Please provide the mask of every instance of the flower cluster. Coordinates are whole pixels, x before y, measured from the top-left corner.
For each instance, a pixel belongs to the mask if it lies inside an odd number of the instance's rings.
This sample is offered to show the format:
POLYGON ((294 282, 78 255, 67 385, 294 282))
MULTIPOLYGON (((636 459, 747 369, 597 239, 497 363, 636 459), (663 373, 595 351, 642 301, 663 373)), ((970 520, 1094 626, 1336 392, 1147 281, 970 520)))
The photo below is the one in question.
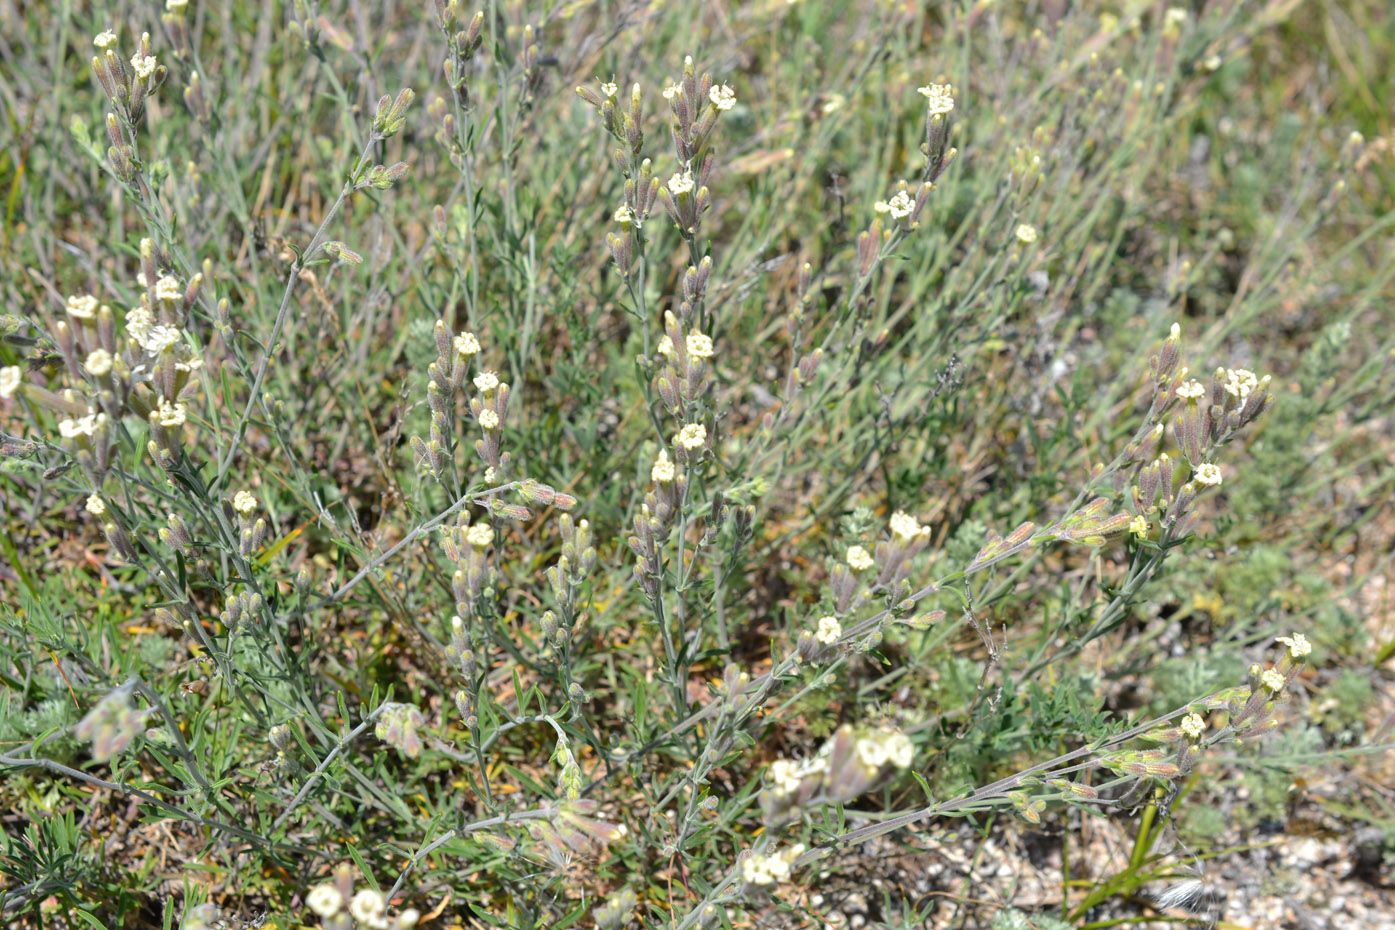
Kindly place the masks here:
POLYGON ((747 886, 764 887, 789 881, 794 862, 805 852, 804 844, 794 844, 776 853, 770 854, 749 853, 741 862, 741 878, 747 886))
MULTIPOLYGON (((469 330, 454 334, 442 319, 435 323, 433 335, 438 357, 428 365, 427 399, 431 414, 429 438, 424 441, 417 435, 409 439, 418 467, 423 468, 439 481, 446 481, 446 461, 452 457, 455 442, 453 427, 456 417, 456 400, 471 369, 473 361, 482 351, 479 340, 469 330)), ((500 454, 497 447, 500 416, 498 409, 492 407, 490 417, 484 417, 485 408, 481 401, 479 411, 472 410, 484 433, 485 441, 494 436, 493 457, 501 462, 507 460, 507 454, 500 454)), ((481 373, 476 381, 488 374, 494 379, 489 384, 492 390, 497 390, 500 382, 491 373, 481 373)))
POLYGON ((390 702, 382 705, 380 716, 375 728, 376 737, 397 749, 409 758, 415 758, 421 752, 422 744, 419 731, 426 721, 421 712, 415 705, 402 703, 390 702))
POLYGON ((770 766, 761 798, 767 824, 773 827, 815 810, 820 805, 851 801, 885 778, 909 768, 914 758, 914 748, 908 737, 898 729, 888 726, 857 728, 845 724, 838 729, 814 757, 803 761, 778 760, 770 766))
POLYGON ((131 703, 129 686, 123 686, 107 694, 90 710, 72 731, 77 738, 92 741, 92 757, 99 762, 105 762, 124 749, 144 730, 144 722, 147 712, 137 710, 131 703))
POLYGON ((341 866, 336 873, 333 881, 312 887, 305 899, 305 907, 316 917, 320 918, 322 930, 411 930, 420 922, 421 914, 415 908, 405 908, 394 917, 388 917, 389 903, 381 892, 368 887, 354 892, 351 872, 347 866, 341 866))

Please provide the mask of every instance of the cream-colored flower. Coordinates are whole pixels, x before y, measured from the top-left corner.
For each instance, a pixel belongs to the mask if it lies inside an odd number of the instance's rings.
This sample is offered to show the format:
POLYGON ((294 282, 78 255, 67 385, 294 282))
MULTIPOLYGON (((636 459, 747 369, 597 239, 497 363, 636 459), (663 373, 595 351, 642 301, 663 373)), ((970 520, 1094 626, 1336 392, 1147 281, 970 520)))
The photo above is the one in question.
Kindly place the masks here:
POLYGON ((492 430, 498 428, 500 421, 497 412, 491 408, 485 408, 479 415, 479 423, 482 428, 486 430, 492 430))
POLYGON ((344 903, 342 894, 334 886, 325 884, 317 886, 311 890, 306 899, 306 905, 311 912, 322 918, 334 917, 342 908, 344 903))
POLYGON ((109 373, 113 366, 113 356, 103 348, 96 348, 88 355, 84 362, 84 366, 90 374, 99 378, 109 373))
POLYGON ((385 903, 383 897, 379 892, 365 888, 355 894, 349 905, 349 912, 356 921, 373 926, 384 917, 385 909, 385 903))
POLYGON ((17 366, 0 367, 0 399, 9 399, 16 393, 22 381, 22 369, 17 366))
POLYGON ((826 645, 835 645, 842 635, 842 627, 837 618, 830 614, 819 619, 815 638, 820 642, 826 645))
POLYGON ((1260 678, 1262 686, 1268 690, 1277 693, 1283 689, 1286 680, 1284 675, 1275 669, 1271 668, 1263 672, 1260 678))
POLYGON ((473 379, 474 386, 482 393, 488 394, 498 388, 500 382, 494 371, 484 371, 473 379))
POLYGON ((683 90, 683 85, 678 82, 669 81, 662 91, 662 96, 668 100, 672 100, 682 94, 683 90))
POLYGON ((232 506, 234 511, 245 516, 251 515, 258 508, 258 499, 249 491, 243 488, 235 494, 232 500, 232 506))
POLYGON ((493 542, 494 536, 493 528, 487 523, 480 522, 473 525, 466 531, 465 537, 468 544, 477 549, 485 549, 493 542))
POLYGON ((618 90, 617 84, 613 82, 605 82, 600 85, 600 89, 605 97, 612 98, 616 97, 618 90))
POLYGON ((186 422, 187 414, 187 406, 182 403, 171 404, 167 399, 161 398, 158 408, 152 411, 148 419, 165 427, 171 428, 181 426, 186 422))
POLYGON ((897 731, 890 734, 887 738, 887 750, 889 759, 892 765, 900 769, 909 768, 914 758, 914 748, 909 738, 903 733, 897 731))
POLYGON ((1199 714, 1193 713, 1184 717, 1180 723, 1179 728, 1183 735, 1192 741, 1198 740, 1204 733, 1206 729, 1206 725, 1204 720, 1199 714))
POLYGON ((167 275, 162 275, 157 280, 155 287, 155 295, 157 299, 177 302, 182 301, 184 296, 184 287, 177 278, 167 275))
POLYGON ((690 171, 684 171, 670 176, 667 187, 671 195, 676 196, 690 192, 694 189, 695 183, 690 171))
POLYGON ((420 913, 417 909, 409 907, 399 912, 396 922, 398 930, 412 930, 420 920, 420 913))
POLYGON ((107 512, 107 507, 103 499, 99 496, 94 494, 89 496, 86 500, 85 509, 92 514, 99 517, 104 516, 107 512))
POLYGON ((723 111, 732 109, 736 102, 735 90, 724 84, 719 86, 715 85, 709 90, 709 97, 712 103, 718 110, 723 111))
POLYGON ((1129 524, 1128 531, 1138 539, 1143 539, 1147 537, 1149 533, 1149 525, 1148 521, 1143 515, 1139 514, 1129 524))
POLYGON ((1210 463, 1204 463, 1196 467, 1193 477, 1196 482, 1209 487, 1219 486, 1223 481, 1220 466, 1210 463))
POLYGON ((707 434, 705 425, 698 423, 684 425, 675 438, 675 442, 686 450, 693 451, 703 448, 706 442, 707 434))
POLYGON ((857 740, 855 744, 855 752, 859 760, 870 769, 878 769, 890 760, 890 755, 883 740, 872 734, 868 734, 857 740))
POLYGON ((97 35, 93 40, 93 45, 100 49, 107 49, 115 45, 117 41, 115 33, 111 30, 105 30, 97 35))
POLYGON ((854 545, 847 550, 846 557, 847 564, 854 572, 861 572, 875 567, 875 559, 865 548, 859 545, 854 545))
POLYGON ((713 357, 714 353, 713 339, 695 329, 688 334, 685 340, 685 347, 688 355, 693 358, 706 359, 713 357))
POLYGON ((914 211, 914 201, 906 190, 899 190, 886 202, 887 210, 893 218, 899 219, 907 217, 914 211))
POLYGON ((166 0, 166 9, 170 12, 182 12, 187 5, 187 0, 166 0))
POLYGON ((1294 632, 1291 636, 1283 636, 1277 637, 1277 641, 1288 647, 1288 654, 1293 659, 1299 659, 1310 655, 1312 650, 1311 644, 1303 634, 1294 632))
POLYGON ((1207 393, 1205 387, 1200 381, 1194 380, 1190 380, 1179 386, 1177 390, 1177 395, 1184 399, 1190 399, 1201 398, 1207 393))
POLYGON ((675 355, 675 348, 672 339, 668 335, 664 335, 660 339, 656 347, 657 354, 672 359, 675 355))
POLYGON ((74 419, 65 419, 59 422, 60 435, 66 439, 73 439, 83 436, 93 436, 104 427, 106 420, 106 415, 102 413, 91 413, 85 416, 74 419))
POLYGON ((1226 369, 1223 387, 1226 392, 1242 401, 1246 400, 1252 391, 1260 384, 1260 380, 1253 372, 1246 369, 1226 369))
POLYGON ((918 92, 927 99, 927 108, 930 116, 945 116, 952 112, 955 104, 952 85, 946 84, 931 84, 918 88, 918 92))
POLYGON ((628 205, 623 205, 617 209, 613 215, 614 222, 626 225, 633 225, 635 222, 635 216, 628 205))
POLYGON ((481 346, 474 334, 468 331, 454 337, 453 346, 457 355, 467 359, 481 352, 481 346))
POLYGON ((661 449, 651 469, 651 479, 656 483, 664 484, 675 480, 676 470, 665 449, 661 449))
POLYGON ((67 297, 66 308, 69 315, 76 319, 89 320, 94 318, 98 310, 98 301, 95 296, 89 294, 85 295, 76 295, 67 297))
POLYGON ((132 57, 130 64, 139 80, 145 80, 155 73, 158 64, 155 56, 145 55, 138 53, 132 57))
POLYGON ((131 309, 127 314, 125 320, 126 335, 138 345, 142 344, 149 334, 151 329, 154 325, 154 319, 149 309, 143 306, 131 309))
POLYGON ((147 332, 144 339, 140 340, 142 346, 149 355, 157 355, 179 343, 182 334, 177 327, 161 324, 155 324, 147 332))
POLYGON ((921 527, 916 518, 898 509, 892 516, 889 522, 890 530, 894 537, 904 542, 908 542, 922 536, 928 535, 930 531, 929 527, 921 527))
POLYGON ((1015 237, 1021 244, 1031 244, 1036 242, 1038 238, 1038 231, 1033 225, 1024 223, 1016 226, 1015 231, 1015 237))

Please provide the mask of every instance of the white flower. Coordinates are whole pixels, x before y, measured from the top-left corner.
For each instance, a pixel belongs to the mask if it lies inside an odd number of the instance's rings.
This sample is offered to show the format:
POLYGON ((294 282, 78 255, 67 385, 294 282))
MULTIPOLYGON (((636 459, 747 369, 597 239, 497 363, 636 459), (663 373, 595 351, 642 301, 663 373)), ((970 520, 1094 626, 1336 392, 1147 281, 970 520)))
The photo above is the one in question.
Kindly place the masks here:
POLYGON ((86 501, 85 508, 89 513, 99 517, 107 514, 107 508, 103 499, 99 496, 94 494, 89 496, 86 501))
POLYGON ((420 914, 418 910, 414 908, 407 908, 399 912, 397 919, 397 927, 401 930, 410 930, 420 921, 420 914))
POLYGON ((913 212, 914 202, 906 190, 899 190, 886 203, 887 212, 894 218, 900 219, 908 216, 913 212))
POLYGON ((499 417, 496 411, 491 408, 487 408, 482 410, 479 416, 478 421, 481 427, 486 430, 493 430, 499 426, 499 417))
POLYGON ((856 545, 848 549, 846 555, 846 563, 856 572, 861 572, 875 567, 875 561, 871 554, 862 546, 856 545))
POLYGON ((1222 482, 1222 474, 1218 465, 1207 463, 1203 463, 1196 468, 1193 476, 1194 480, 1203 485, 1208 486, 1219 486, 1222 482))
POLYGON ((131 66, 134 70, 138 79, 145 80, 155 73, 157 62, 156 56, 142 55, 138 52, 131 60, 131 66))
POLYGON ((679 432, 674 439, 677 444, 690 451, 694 451, 700 449, 706 444, 707 432, 704 424, 686 424, 679 432))
POLYGON ((613 215, 613 220, 618 223, 633 225, 635 222, 634 214, 628 206, 623 205, 617 209, 613 215))
POLYGON ((172 276, 165 275, 158 278, 155 287, 155 295, 159 300, 182 301, 184 296, 184 289, 180 281, 172 276))
POLYGON ((151 413, 149 419, 165 427, 177 427, 183 425, 186 421, 187 409, 185 404, 181 403, 170 404, 167 399, 161 398, 159 407, 151 413))
POLYGON ((237 491, 232 500, 232 506, 235 512, 247 516, 253 513, 256 509, 258 505, 257 498, 249 491, 244 489, 237 491))
POLYGON ((668 358, 672 358, 675 353, 675 348, 672 339, 667 334, 661 337, 656 348, 657 353, 668 358))
POLYGON ((931 116, 945 116, 954 110, 953 86, 948 84, 932 84, 918 88, 918 92, 926 98, 928 111, 931 116))
POLYGON ((180 331, 177 327, 161 324, 152 326, 140 342, 145 351, 151 355, 158 355, 167 349, 171 348, 179 342, 181 337, 180 331))
POLYGON ((677 82, 669 82, 662 91, 662 96, 668 100, 672 100, 683 92, 683 85, 677 82))
POLYGON ((125 320, 125 328, 128 336, 138 344, 145 340, 154 324, 154 320, 150 310, 142 306, 133 309, 127 313, 125 320))
POLYGON ((791 872, 791 865, 805 850, 804 844, 796 844, 777 854, 769 855, 752 854, 742 861, 742 878, 747 884, 765 886, 788 880, 791 872))
POLYGON ((667 186, 670 193, 675 196, 690 192, 694 189, 695 184, 691 172, 685 171, 671 176, 667 186))
POLYGON ((1271 668, 1263 672, 1260 678, 1262 686, 1268 690, 1276 693, 1282 690, 1285 684, 1285 676, 1276 670, 1271 668))
POLYGON ((0 369, 0 399, 8 399, 14 395, 22 382, 22 370, 17 366, 5 366, 0 369))
POLYGON ((383 917, 385 909, 385 901, 379 892, 369 889, 364 889, 355 894, 349 905, 349 912, 355 920, 371 926, 375 924, 383 917))
POLYGON ((113 357, 105 349, 98 348, 90 352, 83 364, 91 375, 99 377, 106 375, 111 371, 113 364, 113 357))
POLYGON ((718 110, 723 111, 732 109, 736 102, 735 90, 724 84, 719 86, 714 85, 710 90, 709 97, 712 103, 718 110))
POLYGON ((468 544, 477 549, 487 548, 492 542, 494 537, 493 529, 489 524, 481 522, 473 525, 466 531, 465 537, 468 544))
POLYGON ((464 332, 454 338, 453 343, 455 352, 462 357, 469 358, 481 351, 481 346, 474 334, 469 332, 464 332))
POLYGON ((1310 655, 1312 650, 1311 644, 1302 633, 1294 633, 1290 636, 1277 637, 1277 641, 1288 647, 1288 653, 1291 658, 1298 659, 1310 655))
POLYGON ((307 897, 306 902, 308 908, 319 917, 326 918, 335 916, 343 906, 343 898, 341 893, 334 887, 330 885, 319 885, 312 889, 307 897))
POLYGON ((495 390, 500 384, 498 377, 493 371, 486 371, 478 375, 473 379, 473 383, 480 392, 487 394, 495 390))
POLYGON ((895 730, 884 730, 883 743, 889 762, 898 769, 904 769, 910 766, 914 758, 914 748, 910 740, 905 734, 895 730))
POLYGON ((672 482, 676 476, 676 470, 665 449, 661 449, 651 469, 651 479, 656 483, 665 483, 672 482))
POLYGON ((605 82, 600 85, 600 89, 605 97, 613 98, 617 95, 618 89, 617 85, 613 82, 605 82))
POLYGON ((1253 389, 1259 385, 1260 379, 1251 371, 1244 369, 1225 369, 1224 391, 1242 401, 1248 398, 1253 389))
POLYGON ((711 338, 694 329, 687 336, 685 342, 686 351, 690 357, 705 359, 713 357, 714 353, 714 346, 711 338))
POLYGON ((1192 380, 1186 382, 1177 388, 1177 396, 1186 399, 1190 399, 1203 397, 1207 391, 1200 381, 1192 380))
POLYGON ((187 5, 187 0, 166 0, 166 7, 167 11, 174 12, 182 11, 187 5))
POLYGON ((100 49, 106 49, 116 44, 117 38, 112 30, 105 30, 97 35, 93 40, 93 45, 100 49))
POLYGON ((1171 7, 1166 10, 1164 17, 1164 22, 1167 27, 1178 28, 1186 23, 1189 17, 1188 10, 1178 7, 1171 7))
POLYGON ((69 296, 66 302, 66 307, 68 314, 76 319, 87 320, 95 318, 98 307, 97 297, 89 295, 69 296))
POLYGON ((815 637, 818 641, 826 645, 833 645, 837 643, 842 634, 841 625, 837 618, 831 615, 819 618, 817 631, 815 637))
POLYGON ((783 797, 795 793, 799 788, 802 781, 798 774, 799 770, 798 764, 794 761, 782 759, 772 763, 768 771, 768 775, 772 784, 772 793, 777 797, 783 797))
POLYGON ((1206 729, 1206 725, 1204 720, 1199 714, 1193 713, 1184 717, 1179 726, 1180 731, 1190 740, 1195 741, 1199 739, 1204 733, 1206 729))
POLYGON ((868 735, 858 739, 855 745, 855 752, 859 760, 867 767, 873 769, 878 769, 889 761, 889 754, 883 741, 872 735, 868 735))
POLYGON ((1019 224, 1015 230, 1015 236, 1018 241, 1023 244, 1030 244, 1036 242, 1038 237, 1038 233, 1035 227, 1030 224, 1019 224))
POLYGON ((898 509, 892 516, 889 522, 891 533, 898 539, 904 542, 909 542, 920 536, 928 535, 930 531, 929 527, 921 527, 916 518, 898 509))
POLYGON ((103 427, 106 421, 106 414, 94 413, 75 419, 65 419, 59 422, 60 436, 67 439, 72 439, 82 436, 93 436, 103 427))

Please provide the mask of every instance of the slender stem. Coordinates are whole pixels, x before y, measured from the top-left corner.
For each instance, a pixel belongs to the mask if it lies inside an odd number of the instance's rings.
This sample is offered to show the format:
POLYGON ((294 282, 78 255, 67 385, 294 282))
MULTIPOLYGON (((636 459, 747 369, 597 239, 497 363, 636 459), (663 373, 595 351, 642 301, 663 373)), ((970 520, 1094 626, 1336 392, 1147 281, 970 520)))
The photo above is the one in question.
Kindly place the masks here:
POLYGON ((288 313, 291 296, 303 270, 321 246, 328 227, 346 200, 359 186, 359 179, 363 166, 367 163, 369 152, 380 138, 376 132, 370 134, 337 198, 323 219, 306 248, 291 265, 283 294, 269 339, 262 347, 262 352, 244 411, 240 416, 230 444, 221 462, 216 476, 211 485, 211 490, 221 487, 242 440, 258 398, 269 364, 288 313))

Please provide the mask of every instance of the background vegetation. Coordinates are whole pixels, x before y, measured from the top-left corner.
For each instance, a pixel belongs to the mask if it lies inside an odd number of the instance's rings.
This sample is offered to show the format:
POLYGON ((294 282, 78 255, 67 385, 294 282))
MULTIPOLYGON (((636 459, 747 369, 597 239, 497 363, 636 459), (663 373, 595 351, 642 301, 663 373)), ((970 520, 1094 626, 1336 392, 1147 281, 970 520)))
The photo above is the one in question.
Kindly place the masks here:
POLYGON ((1391 513, 1395 24, 1385 3, 893 3, 499 3, 477 10, 421 4, 10 4, 0 9, 2 366, 16 376, 0 406, 0 718, 0 908, 18 926, 315 926, 314 888, 380 889, 389 919, 432 926, 798 926, 832 919, 819 893, 845 875, 893 875, 878 918, 887 927, 1015 921, 1011 892, 953 884, 922 895, 893 877, 897 859, 1026 832, 1060 851, 1059 891, 1034 926, 1197 919, 1139 893, 1150 880, 1203 873, 1225 893, 1236 850, 1316 820, 1337 833, 1377 825, 1380 855, 1395 849, 1388 760, 1391 513), (1163 448, 1180 464, 1163 497, 1190 479, 1173 430, 1187 410, 1164 341, 1175 321, 1191 378, 1229 367, 1271 376, 1272 408, 1202 457, 1224 476, 1170 526, 1130 491, 1163 448), (914 755, 781 809, 772 762, 812 759, 843 727, 914 755), (143 298, 179 327, 179 344, 150 353, 145 372, 98 373, 88 354, 105 336, 67 308, 88 293, 108 308, 122 349, 143 298), (157 58, 149 100, 109 99, 90 62, 106 29, 129 82, 132 55, 157 58), (686 57, 736 97, 729 109, 695 98, 716 127, 669 123, 686 57), (1102 872, 1072 857, 1090 822, 1102 816, 1136 837, 1126 869, 1102 872), (1252 663, 1285 669, 1284 700, 1263 710, 1206 696, 1260 685, 1252 663), (637 225, 649 172, 684 205, 710 205, 693 233, 676 228, 662 202, 637 225), (1134 756, 1133 726, 1168 715, 1167 759, 1134 756), (798 845, 780 881, 755 883, 741 865, 798 845), (1207 709, 1211 731, 1191 756, 1174 728, 1184 712, 1207 709), (913 220, 876 206, 933 177, 913 220), (952 84, 953 110, 936 123, 917 87, 952 84), (1018 774, 1076 751, 1064 785, 1018 774), (148 424, 159 398, 184 404, 183 425, 148 424), (1314 648, 1295 666, 1273 639, 1296 631, 1314 648), (693 192, 679 195, 683 145, 697 152, 693 192), (73 425, 89 403, 109 415, 91 436, 73 425), (693 451, 674 440, 687 423, 704 428, 693 451), (156 296, 168 276, 189 296, 156 296))

